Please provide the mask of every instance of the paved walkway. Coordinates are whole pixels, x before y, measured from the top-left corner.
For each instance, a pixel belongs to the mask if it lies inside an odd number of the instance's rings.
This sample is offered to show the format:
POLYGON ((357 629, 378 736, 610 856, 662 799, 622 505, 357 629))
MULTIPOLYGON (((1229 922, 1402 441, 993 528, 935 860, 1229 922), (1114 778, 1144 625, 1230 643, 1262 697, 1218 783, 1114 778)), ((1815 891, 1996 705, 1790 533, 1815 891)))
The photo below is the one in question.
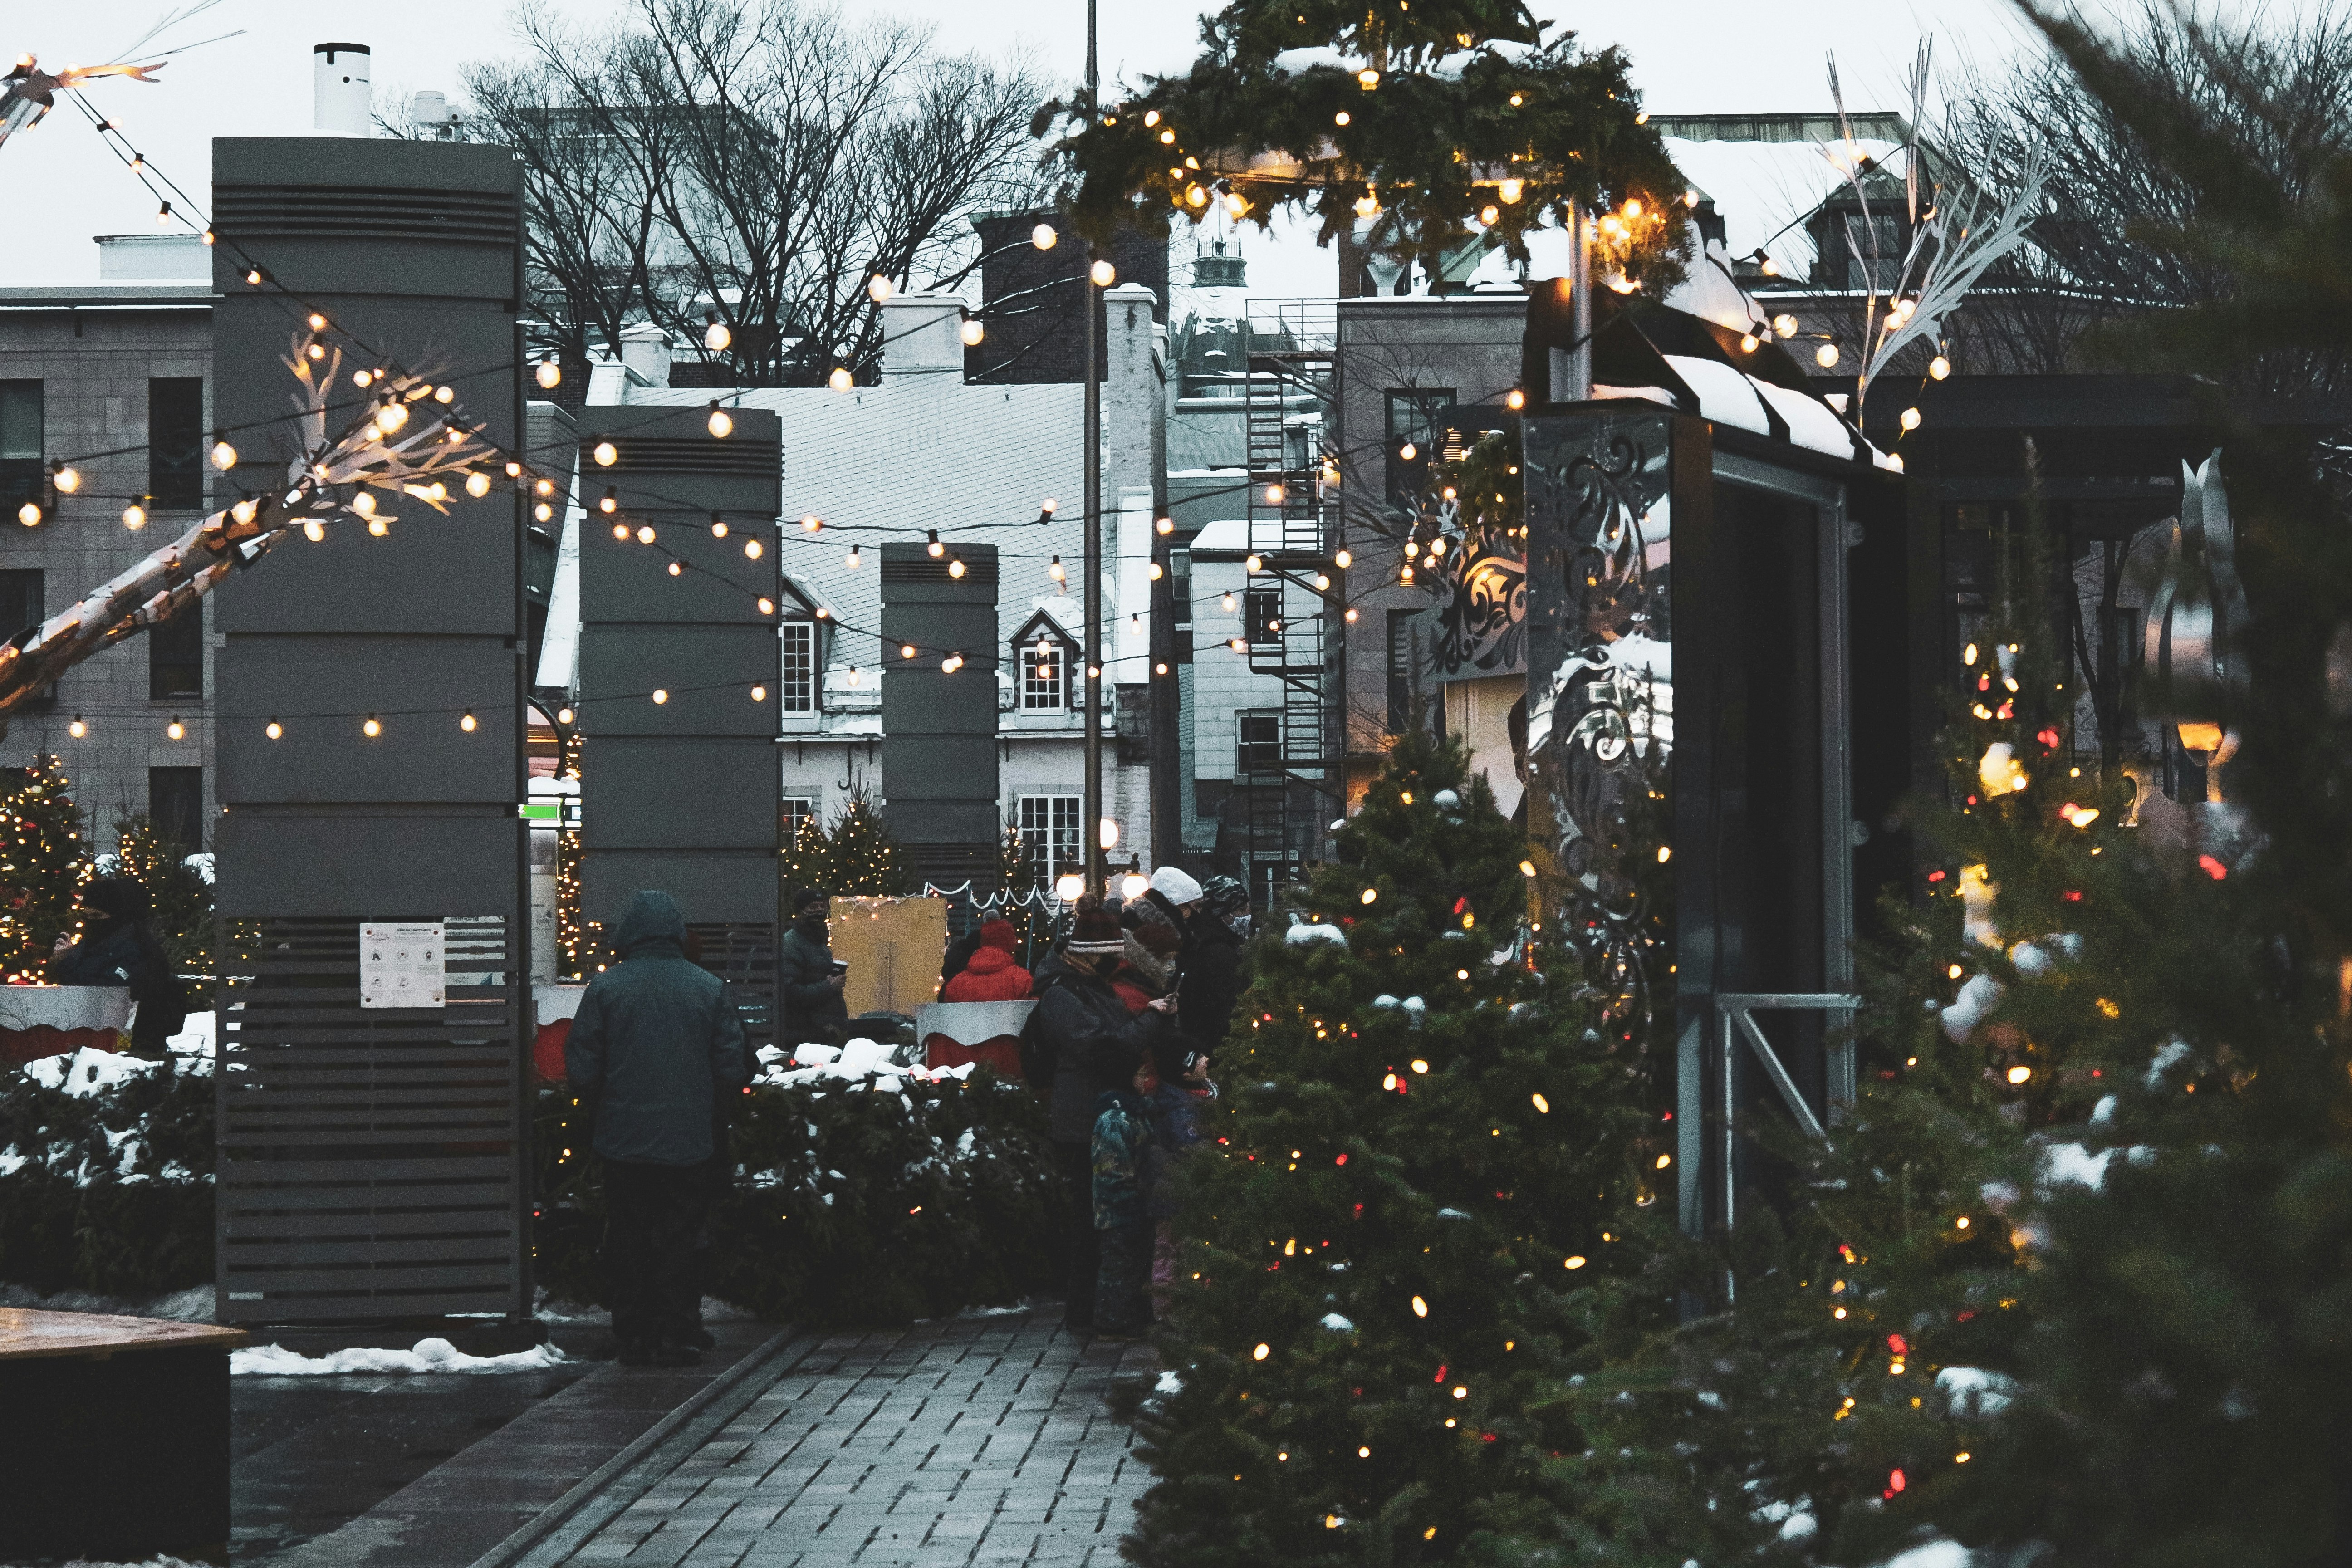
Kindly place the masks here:
POLYGON ((1149 1476, 1133 1453, 1133 1432, 1104 1403, 1113 1378, 1152 1376, 1151 1352, 1144 1346, 1086 1345, 1059 1332, 1059 1309, 962 1318, 898 1331, 802 1340, 764 1365, 737 1395, 602 1488, 595 1507, 584 1508, 520 1560, 528 1566, 626 1564, 637 1568, 941 1568, 1022 1564, 1031 1568, 1109 1568, 1149 1476))

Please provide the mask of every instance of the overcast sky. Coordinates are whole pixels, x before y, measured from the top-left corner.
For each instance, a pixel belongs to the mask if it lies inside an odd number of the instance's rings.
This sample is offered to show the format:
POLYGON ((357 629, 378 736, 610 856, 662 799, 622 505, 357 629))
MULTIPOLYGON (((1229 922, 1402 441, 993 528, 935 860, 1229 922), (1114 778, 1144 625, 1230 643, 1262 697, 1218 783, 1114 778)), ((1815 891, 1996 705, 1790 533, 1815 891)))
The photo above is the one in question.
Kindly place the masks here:
MULTIPOLYGON (((302 133, 312 125, 311 45, 331 39, 372 45, 377 89, 457 89, 460 66, 517 48, 501 0, 226 0, 169 36, 175 42, 242 28, 244 34, 173 60, 155 85, 101 81, 89 94, 160 170, 200 197, 213 136, 302 133)), ((1900 107, 1899 80, 1923 30, 1935 31, 1939 54, 1996 58, 2021 46, 2022 36, 2005 0, 1800 0, 1762 12, 1744 0, 1659 0, 1605 7, 1538 0, 1537 12, 1628 50, 1649 107, 1658 112, 1793 111, 1827 109, 1823 55, 1837 51, 1851 108, 1900 107)), ((0 283, 94 278, 97 233, 153 233, 154 202, 102 146, 84 118, 63 103, 43 124, 0 145, 0 195, 15 220, 0 258, 0 283)), ((1023 49, 1052 76, 1075 79, 1084 66, 1084 0, 852 0, 851 13, 915 18, 935 24, 943 47, 987 53, 1023 49)), ((31 50, 49 66, 105 60, 152 25, 165 0, 84 0, 6 6, 5 53, 31 50)), ((1181 70, 1197 51, 1197 10, 1150 0, 1102 0, 1101 58, 1106 80, 1181 70)), ((1255 287, 1328 291, 1329 259, 1290 247, 1252 270, 1255 287)), ((559 9, 587 21, 623 9, 623 0, 558 0, 559 9)))

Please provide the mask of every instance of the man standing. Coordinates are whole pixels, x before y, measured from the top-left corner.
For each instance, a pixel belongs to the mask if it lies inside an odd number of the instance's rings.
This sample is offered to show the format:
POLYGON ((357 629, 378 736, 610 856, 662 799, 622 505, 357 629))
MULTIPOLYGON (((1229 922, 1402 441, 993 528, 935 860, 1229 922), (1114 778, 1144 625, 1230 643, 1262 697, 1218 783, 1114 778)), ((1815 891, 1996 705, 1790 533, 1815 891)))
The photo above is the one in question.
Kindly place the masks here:
POLYGON ((565 1046, 567 1078, 593 1127, 591 1146, 603 1163, 608 1218, 604 1249, 614 1332, 625 1364, 694 1365, 697 1281, 692 1249, 712 1198, 709 1176, 718 1107, 749 1082, 749 1065, 740 1020, 718 978, 688 961, 685 922, 669 894, 647 890, 636 893, 614 931, 614 945, 623 961, 597 975, 581 998, 565 1046))
POLYGON ((1068 1207, 1069 1276, 1066 1303, 1066 1326, 1075 1332, 1091 1332, 1096 1326, 1096 1290, 1099 1264, 1099 1236, 1095 1225, 1093 1134, 1102 1092, 1130 1088, 1136 1071, 1172 1034, 1173 998, 1153 1000, 1141 1014, 1130 1014, 1108 978, 1120 963, 1126 942, 1118 920, 1091 898, 1081 904, 1067 939, 1037 967, 1038 1003, 1023 1040, 1023 1069, 1031 1085, 1050 1086, 1049 1131, 1068 1207))
POLYGON ((828 927, 829 896, 820 889, 804 889, 793 897, 793 924, 781 942, 778 983, 780 1019, 779 1042, 788 1045, 803 1043, 842 1044, 847 1033, 848 1016, 845 998, 845 973, 837 969, 830 951, 828 927))

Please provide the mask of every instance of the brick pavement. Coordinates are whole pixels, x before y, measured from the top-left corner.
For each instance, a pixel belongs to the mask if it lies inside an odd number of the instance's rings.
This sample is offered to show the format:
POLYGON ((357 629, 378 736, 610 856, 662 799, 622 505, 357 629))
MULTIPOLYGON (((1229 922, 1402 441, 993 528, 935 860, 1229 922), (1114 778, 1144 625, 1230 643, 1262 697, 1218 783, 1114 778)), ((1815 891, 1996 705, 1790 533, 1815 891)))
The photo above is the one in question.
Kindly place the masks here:
POLYGON ((1111 1415, 1104 1398, 1114 1378, 1152 1375, 1147 1346, 1087 1345, 1060 1332, 1057 1307, 1015 1314, 953 1319, 899 1331, 845 1334, 815 1342, 697 1447, 652 1460, 659 1472, 625 1478, 635 1500, 577 1542, 566 1542, 562 1563, 655 1568, 1109 1568, 1148 1479, 1129 1427, 1111 1415))

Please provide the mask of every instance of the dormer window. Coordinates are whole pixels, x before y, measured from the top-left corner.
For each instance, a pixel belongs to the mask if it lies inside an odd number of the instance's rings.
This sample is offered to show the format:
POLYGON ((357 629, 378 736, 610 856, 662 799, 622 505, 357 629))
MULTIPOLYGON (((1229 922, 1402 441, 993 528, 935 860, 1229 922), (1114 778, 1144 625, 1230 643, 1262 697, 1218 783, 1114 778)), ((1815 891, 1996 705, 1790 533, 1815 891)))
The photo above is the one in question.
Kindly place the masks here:
POLYGON ((1020 709, 1025 712, 1062 711, 1066 706, 1067 658, 1064 647, 1050 640, 1042 639, 1024 646, 1020 655, 1020 709))

